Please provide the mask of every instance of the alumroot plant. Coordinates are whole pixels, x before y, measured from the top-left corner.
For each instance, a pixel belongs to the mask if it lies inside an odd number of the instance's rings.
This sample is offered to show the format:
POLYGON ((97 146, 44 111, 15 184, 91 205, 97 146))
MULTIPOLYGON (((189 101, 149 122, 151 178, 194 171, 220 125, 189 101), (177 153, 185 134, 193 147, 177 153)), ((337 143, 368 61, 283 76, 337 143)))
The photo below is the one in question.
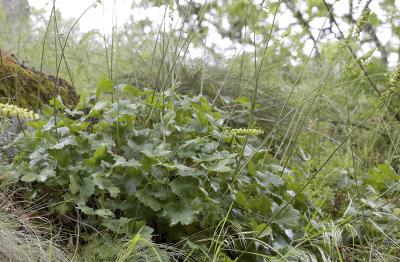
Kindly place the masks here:
POLYGON ((370 15, 371 14, 371 10, 370 10, 367 5, 363 10, 354 27, 351 28, 348 34, 344 39, 344 40, 343 44, 348 45, 353 45, 360 37, 360 35, 364 27, 367 23, 370 15))
POLYGON ((387 99, 389 97, 393 94, 395 93, 396 89, 399 89, 400 87, 400 64, 397 68, 397 69, 393 74, 390 80, 388 88, 382 93, 380 98, 383 100, 387 99))
POLYGON ((367 7, 365 7, 359 19, 358 20, 356 25, 355 28, 354 38, 359 38, 361 32, 363 28, 367 22, 369 17, 371 13, 371 10, 367 7))
POLYGON ((9 104, 5 103, 7 104, 0 103, 0 116, 11 117, 15 117, 27 119, 31 119, 35 120, 39 119, 39 115, 36 113, 35 113, 32 111, 25 108, 21 108, 15 105, 9 104))
POLYGON ((240 128, 236 129, 229 129, 225 130, 225 133, 232 135, 241 135, 256 136, 264 133, 264 131, 260 129, 241 128, 240 128))

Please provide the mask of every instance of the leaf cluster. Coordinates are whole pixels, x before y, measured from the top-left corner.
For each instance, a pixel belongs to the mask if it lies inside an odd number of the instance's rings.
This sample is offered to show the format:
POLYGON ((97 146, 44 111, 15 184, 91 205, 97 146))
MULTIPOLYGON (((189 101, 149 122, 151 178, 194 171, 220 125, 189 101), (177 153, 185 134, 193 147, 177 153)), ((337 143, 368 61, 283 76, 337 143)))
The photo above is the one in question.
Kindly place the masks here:
POLYGON ((175 93, 170 90, 159 93, 149 90, 142 90, 130 85, 114 85, 110 80, 101 80, 95 97, 83 102, 73 111, 65 107, 59 99, 53 99, 50 107, 44 109, 44 119, 30 124, 33 131, 19 138, 18 144, 20 154, 15 158, 10 176, 31 188, 30 197, 47 196, 50 214, 72 217, 98 229, 130 237, 140 230, 150 237, 152 233, 167 241, 177 241, 199 232, 210 233, 226 215, 230 224, 271 239, 279 237, 281 243, 289 244, 293 239, 292 230, 296 230, 301 220, 299 209, 309 210, 303 198, 295 202, 294 207, 290 206, 273 221, 274 230, 264 232, 263 222, 270 218, 292 195, 296 186, 293 174, 288 171, 279 176, 280 170, 266 151, 257 151, 258 137, 252 136, 247 138, 226 132, 229 112, 214 107, 202 96, 194 97, 175 93), (245 139, 249 140, 242 156, 247 158, 254 155, 242 172, 237 172, 243 163, 240 156, 245 139))

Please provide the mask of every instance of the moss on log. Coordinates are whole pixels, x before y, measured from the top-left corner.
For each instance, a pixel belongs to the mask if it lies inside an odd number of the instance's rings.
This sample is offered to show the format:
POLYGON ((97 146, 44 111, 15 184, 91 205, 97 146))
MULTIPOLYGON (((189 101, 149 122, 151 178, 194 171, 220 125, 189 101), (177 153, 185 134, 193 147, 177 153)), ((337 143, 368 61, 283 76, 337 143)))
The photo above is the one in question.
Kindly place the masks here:
POLYGON ((60 79, 40 73, 21 64, 11 55, 5 53, 0 50, 0 102, 7 103, 11 103, 23 107, 32 109, 39 108, 44 103, 48 103, 49 100, 59 95, 60 95, 64 104, 73 109, 79 101, 79 97, 73 87, 64 80, 60 79))

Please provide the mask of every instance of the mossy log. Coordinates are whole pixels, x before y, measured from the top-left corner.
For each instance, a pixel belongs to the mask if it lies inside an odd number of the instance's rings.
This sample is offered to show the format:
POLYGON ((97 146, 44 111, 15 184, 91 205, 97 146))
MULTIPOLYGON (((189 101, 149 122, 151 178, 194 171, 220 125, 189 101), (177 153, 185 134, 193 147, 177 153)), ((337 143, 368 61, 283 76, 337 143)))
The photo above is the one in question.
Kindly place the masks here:
POLYGON ((74 88, 64 80, 60 78, 56 79, 55 77, 44 74, 28 68, 16 60, 14 56, 5 53, 0 50, 0 102, 14 104, 26 108, 35 109, 40 108, 43 103, 48 103, 49 100, 59 95, 65 105, 71 108, 75 107, 79 101, 79 97, 74 88))

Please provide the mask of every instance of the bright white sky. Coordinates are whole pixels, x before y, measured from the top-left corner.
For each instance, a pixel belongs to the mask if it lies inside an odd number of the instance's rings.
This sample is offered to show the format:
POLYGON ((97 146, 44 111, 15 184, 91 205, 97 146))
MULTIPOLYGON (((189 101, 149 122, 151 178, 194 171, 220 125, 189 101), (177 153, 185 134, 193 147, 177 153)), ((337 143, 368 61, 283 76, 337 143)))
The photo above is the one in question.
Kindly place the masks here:
MULTIPOLYGON (((103 31, 104 29, 107 33, 111 32, 113 15, 114 10, 116 12, 118 19, 117 23, 121 25, 130 18, 133 14, 138 20, 146 18, 146 15, 153 20, 159 20, 160 14, 157 13, 158 9, 152 9, 145 13, 141 12, 132 8, 132 0, 103 0, 96 7, 89 10, 80 20, 79 25, 81 31, 86 32, 95 29, 103 31)), ((56 8, 60 10, 64 18, 77 18, 89 7, 97 1, 93 0, 56 0, 56 8)), ((29 5, 38 9, 42 9, 46 10, 46 13, 50 13, 53 5, 53 0, 29 0, 29 5)))
MULTIPOLYGON (((164 8, 146 8, 132 7, 132 3, 142 2, 139 0, 103 0, 96 7, 89 10, 82 18, 79 23, 79 27, 82 32, 86 32, 95 29, 110 35, 112 30, 113 20, 113 13, 115 12, 117 19, 116 24, 120 26, 133 17, 136 22, 147 18, 156 24, 160 24, 163 16, 164 8)), ((90 6, 97 1, 93 0, 56 0, 56 8, 60 10, 64 18, 77 18, 90 6)), ((207 45, 222 50, 226 53, 228 48, 232 48, 229 54, 234 55, 238 50, 237 46, 232 46, 232 42, 226 38, 223 39, 211 26, 207 40, 207 45)), ((394 39, 389 28, 378 28, 377 33, 378 37, 384 45, 391 41, 398 45, 400 40, 394 39)), ((29 4, 38 9, 43 9, 49 14, 52 7, 52 0, 29 0, 29 4)), ((348 0, 338 0, 335 4, 335 13, 340 15, 348 11, 348 0)), ((279 27, 284 28, 288 26, 294 19, 289 12, 284 12, 282 16, 278 19, 279 27)), ((369 6, 380 19, 384 15, 378 4, 384 0, 373 0, 369 6)), ((313 19, 311 24, 314 28, 319 28, 322 24, 324 19, 319 20, 313 19)), ((357 11, 361 11, 364 1, 355 1, 356 8, 359 7, 357 11)), ((398 56, 394 54, 396 57, 389 57, 391 66, 397 62, 398 56)), ((312 41, 306 44, 305 53, 312 48, 312 41)), ((174 23, 180 20, 177 13, 173 14, 174 23)), ((400 9, 400 0, 396 0, 396 4, 400 9)), ((315 29, 313 33, 316 37, 318 30, 315 29)), ((197 52, 197 56, 202 56, 202 52, 197 52)), ((344 23, 342 30, 346 30, 344 23)), ((201 2, 205 0, 194 0, 201 2)), ((328 2, 333 2, 333 0, 328 0, 328 2)), ((252 0, 256 2, 259 0, 252 0)))

